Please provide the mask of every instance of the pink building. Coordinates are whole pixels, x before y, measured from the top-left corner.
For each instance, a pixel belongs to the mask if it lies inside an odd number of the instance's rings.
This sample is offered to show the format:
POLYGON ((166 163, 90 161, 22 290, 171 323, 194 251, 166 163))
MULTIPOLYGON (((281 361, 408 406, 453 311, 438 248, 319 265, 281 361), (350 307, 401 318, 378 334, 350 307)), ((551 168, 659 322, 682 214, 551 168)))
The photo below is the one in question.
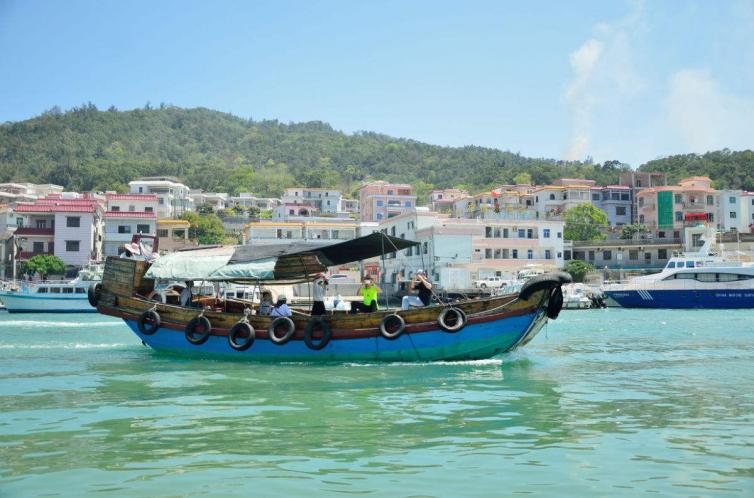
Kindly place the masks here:
POLYGON ((460 189, 435 189, 430 192, 430 207, 432 211, 441 212, 446 212, 448 213, 453 211, 455 201, 461 198, 468 197, 468 191, 460 189))
POLYGON ((413 187, 408 184, 394 184, 383 181, 375 181, 361 186, 359 192, 359 197, 362 221, 380 221, 386 219, 391 218, 416 207, 416 196, 413 192, 413 187))

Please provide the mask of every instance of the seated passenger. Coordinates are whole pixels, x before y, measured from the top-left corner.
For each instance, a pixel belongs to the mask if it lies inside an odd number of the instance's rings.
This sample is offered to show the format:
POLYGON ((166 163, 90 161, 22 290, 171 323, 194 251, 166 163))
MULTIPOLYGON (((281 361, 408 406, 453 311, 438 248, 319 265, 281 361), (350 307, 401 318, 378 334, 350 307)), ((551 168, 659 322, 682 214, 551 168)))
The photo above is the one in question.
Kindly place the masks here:
POLYGON ((190 307, 193 305, 192 300, 192 295, 191 291, 192 283, 191 281, 186 281, 185 286, 180 295, 179 303, 181 306, 190 307))
POLYGON ((402 300, 402 310, 407 310, 414 306, 419 307, 431 305, 432 293, 432 285, 427 276, 426 272, 423 270, 419 270, 411 280, 410 289, 415 292, 417 292, 417 295, 412 295, 404 296, 402 300))
POLYGON ((271 311, 270 316, 277 317, 288 317, 292 316, 292 312, 287 304, 287 298, 284 294, 280 294, 276 303, 271 311))
POLYGON ((272 300, 272 293, 268 290, 263 290, 261 296, 261 301, 259 306, 258 315, 263 316, 269 316, 274 308, 274 304, 272 300))
POLYGON ((358 289, 357 294, 363 297, 363 302, 351 302, 351 313, 364 312, 374 312, 378 310, 377 296, 382 290, 374 284, 369 276, 363 278, 362 286, 358 289))

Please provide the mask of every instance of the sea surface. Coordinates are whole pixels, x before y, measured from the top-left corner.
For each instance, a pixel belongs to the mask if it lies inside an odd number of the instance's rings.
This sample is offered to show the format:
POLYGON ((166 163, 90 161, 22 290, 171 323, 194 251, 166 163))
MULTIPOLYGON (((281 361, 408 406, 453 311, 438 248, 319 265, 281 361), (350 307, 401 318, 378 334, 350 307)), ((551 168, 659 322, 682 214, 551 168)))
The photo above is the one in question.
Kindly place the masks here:
POLYGON ((235 496, 498 496, 515 495, 568 496, 754 496, 754 311, 646 311, 611 309, 588 311, 565 311, 523 350, 488 361, 430 364, 271 365, 169 357, 149 350, 118 321, 97 315, 0 315, 0 497, 115 496, 140 497, 235 496))

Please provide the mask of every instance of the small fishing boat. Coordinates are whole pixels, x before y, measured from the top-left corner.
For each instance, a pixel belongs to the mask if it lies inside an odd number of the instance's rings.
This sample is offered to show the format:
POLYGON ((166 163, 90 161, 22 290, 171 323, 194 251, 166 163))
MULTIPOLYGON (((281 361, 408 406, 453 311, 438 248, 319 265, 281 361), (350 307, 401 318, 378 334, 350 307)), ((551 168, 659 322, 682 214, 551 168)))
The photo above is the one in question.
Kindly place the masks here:
POLYGON ((712 254, 711 246, 716 237, 708 234, 703 237, 704 243, 698 253, 672 257, 661 272, 646 276, 636 277, 625 283, 610 284, 603 286, 604 294, 623 307, 632 308, 707 309, 721 309, 754 308, 754 264, 749 262, 735 261, 712 254))
POLYGON ((96 312, 96 308, 89 303, 88 296, 88 288, 101 280, 103 270, 101 264, 90 263, 81 269, 77 277, 70 281, 61 280, 30 282, 8 282, 0 292, 0 299, 9 313, 75 313, 96 312))
POLYGON ((418 243, 378 233, 336 244, 315 246, 299 244, 260 246, 216 247, 175 252, 151 262, 113 257, 107 259, 102 283, 91 287, 88 296, 101 314, 121 318, 145 344, 156 350, 180 354, 196 354, 272 362, 301 361, 424 361, 485 359, 521 347, 531 340, 550 318, 556 318, 562 306, 561 284, 571 282, 570 275, 560 272, 541 275, 529 280, 517 294, 436 304, 404 311, 385 308, 375 312, 354 314, 334 309, 321 316, 311 316, 308 309, 294 308, 292 317, 260 316, 255 302, 226 296, 200 298, 187 307, 148 298, 159 281, 187 281, 227 282, 255 286, 309 282, 329 267, 359 261, 414 247, 418 243))

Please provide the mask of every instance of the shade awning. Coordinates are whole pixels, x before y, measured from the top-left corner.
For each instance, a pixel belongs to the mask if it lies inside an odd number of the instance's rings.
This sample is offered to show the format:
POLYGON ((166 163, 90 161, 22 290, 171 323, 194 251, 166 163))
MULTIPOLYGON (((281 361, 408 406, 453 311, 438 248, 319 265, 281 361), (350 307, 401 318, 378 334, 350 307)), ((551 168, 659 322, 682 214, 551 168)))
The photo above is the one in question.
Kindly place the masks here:
POLYGON ((160 258, 153 263, 146 274, 147 278, 174 280, 231 280, 235 281, 252 280, 303 280, 314 274, 323 271, 328 267, 368 259, 419 245, 417 242, 390 236, 379 231, 367 236, 334 244, 322 243, 286 243, 265 245, 233 246, 216 247, 175 252, 160 258))

